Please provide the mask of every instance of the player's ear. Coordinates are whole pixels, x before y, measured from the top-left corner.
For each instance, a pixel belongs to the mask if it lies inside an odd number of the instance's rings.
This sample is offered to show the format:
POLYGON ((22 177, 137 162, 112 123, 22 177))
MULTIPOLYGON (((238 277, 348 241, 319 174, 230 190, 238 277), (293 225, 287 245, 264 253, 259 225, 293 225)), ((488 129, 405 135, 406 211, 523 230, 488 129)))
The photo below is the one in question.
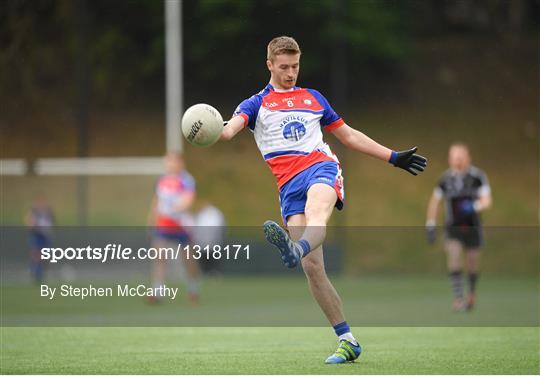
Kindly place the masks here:
POLYGON ((272 65, 273 67, 272 61, 269 59, 267 59, 266 62, 267 67, 270 72, 272 69, 272 65))

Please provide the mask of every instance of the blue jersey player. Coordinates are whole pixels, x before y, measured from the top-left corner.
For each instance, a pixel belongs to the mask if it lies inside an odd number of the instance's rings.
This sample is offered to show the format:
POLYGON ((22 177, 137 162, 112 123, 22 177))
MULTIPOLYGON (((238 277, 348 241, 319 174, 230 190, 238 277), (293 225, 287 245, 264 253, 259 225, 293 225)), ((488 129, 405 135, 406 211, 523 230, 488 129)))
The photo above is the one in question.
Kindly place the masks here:
POLYGON ((41 248, 52 247, 52 235, 55 222, 55 217, 53 211, 49 205, 45 196, 40 193, 36 198, 32 206, 27 212, 25 216, 25 223, 29 230, 30 244, 31 248, 30 253, 30 268, 32 277, 35 283, 42 283, 45 277, 44 264, 41 259, 41 248))
POLYGON ((266 239, 280 250, 282 262, 291 269, 301 263, 313 295, 334 329, 339 341, 337 351, 326 359, 326 363, 333 364, 356 360, 362 351, 360 345, 352 334, 344 316, 340 297, 327 277, 324 266, 322 245, 326 234, 326 226, 334 207, 342 209, 344 200, 343 182, 339 161, 324 141, 322 130, 333 134, 345 146, 387 162, 404 169, 414 175, 424 170, 427 160, 423 157, 415 154, 416 148, 401 152, 396 152, 379 144, 362 133, 348 126, 332 108, 324 96, 316 90, 297 87, 296 83, 299 72, 301 50, 294 38, 282 36, 273 39, 267 47, 267 66, 270 73, 270 82, 262 91, 245 100, 240 104, 223 130, 222 140, 229 140, 246 127, 253 132, 259 150, 277 180, 280 196, 281 214, 288 232, 272 221, 268 221, 263 225, 266 239))

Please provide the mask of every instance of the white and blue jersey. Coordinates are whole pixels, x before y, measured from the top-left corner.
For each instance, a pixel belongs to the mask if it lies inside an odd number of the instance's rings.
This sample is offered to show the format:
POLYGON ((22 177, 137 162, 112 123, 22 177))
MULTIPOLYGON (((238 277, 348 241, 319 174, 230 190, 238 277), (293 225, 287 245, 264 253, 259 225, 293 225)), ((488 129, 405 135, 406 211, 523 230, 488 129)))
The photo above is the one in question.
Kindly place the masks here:
POLYGON ((157 211, 156 226, 156 236, 172 240, 187 241, 189 234, 188 227, 193 225, 192 217, 189 211, 178 211, 176 208, 183 195, 188 192, 195 192, 195 180, 188 172, 184 171, 179 174, 169 174, 161 176, 158 180, 155 187, 155 193, 157 200, 156 213, 157 211))
MULTIPOLYGON (((243 101, 237 108, 233 116, 240 116, 244 118, 244 126, 249 128, 253 133, 258 147, 265 161, 276 178, 278 187, 282 196, 283 188, 290 182, 294 185, 294 178, 301 173, 322 162, 330 162, 336 166, 336 175, 322 181, 334 187, 338 196, 340 208, 344 194, 338 159, 323 140, 322 129, 332 131, 343 125, 344 121, 332 108, 324 96, 315 90, 296 87, 289 91, 276 91, 269 83, 262 91, 243 101)), ((281 198, 283 219, 289 216, 284 208, 284 197, 281 198)), ((305 186, 306 194, 309 186, 305 186)))

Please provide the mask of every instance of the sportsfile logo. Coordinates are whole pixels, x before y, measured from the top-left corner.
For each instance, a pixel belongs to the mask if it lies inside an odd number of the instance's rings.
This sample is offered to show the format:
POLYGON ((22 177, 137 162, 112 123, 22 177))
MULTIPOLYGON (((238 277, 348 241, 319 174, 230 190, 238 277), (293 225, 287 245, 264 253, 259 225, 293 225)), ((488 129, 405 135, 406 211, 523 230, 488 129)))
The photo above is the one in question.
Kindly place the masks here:
POLYGON ((138 249, 133 249, 129 247, 125 247, 121 244, 113 244, 109 243, 104 247, 95 247, 91 245, 87 245, 82 247, 69 247, 65 248, 57 247, 45 247, 40 250, 40 259, 51 263, 55 263, 66 260, 96 260, 103 263, 112 260, 143 260, 147 259, 151 260, 160 259, 178 259, 183 246, 180 244, 175 248, 170 247, 154 248, 148 248, 142 247, 138 249))
POLYGON ((148 248, 144 247, 136 248, 125 247, 121 244, 114 244, 110 243, 103 247, 95 247, 91 245, 87 245, 82 247, 69 247, 65 248, 57 247, 45 247, 40 249, 40 259, 52 263, 58 263, 58 261, 86 260, 100 262, 130 260, 178 260, 183 254, 187 259, 226 260, 250 260, 250 244, 227 244, 223 245, 217 244, 213 245, 205 244, 179 244, 174 247, 152 247, 148 248))
POLYGON ((197 120, 192 124, 190 132, 187 138, 190 143, 195 138, 201 128, 203 124, 201 120, 197 120))

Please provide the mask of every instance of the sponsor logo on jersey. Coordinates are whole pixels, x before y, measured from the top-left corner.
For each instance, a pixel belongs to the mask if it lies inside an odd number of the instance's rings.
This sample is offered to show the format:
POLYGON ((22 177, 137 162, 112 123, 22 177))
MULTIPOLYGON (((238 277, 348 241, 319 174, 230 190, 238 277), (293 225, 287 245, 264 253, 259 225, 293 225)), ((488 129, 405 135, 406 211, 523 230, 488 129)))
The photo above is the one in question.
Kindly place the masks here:
POLYGON ((284 118, 280 124, 280 126, 282 129, 283 137, 288 140, 294 142, 299 141, 306 133, 306 128, 307 120, 303 116, 297 115, 291 115, 284 118))

